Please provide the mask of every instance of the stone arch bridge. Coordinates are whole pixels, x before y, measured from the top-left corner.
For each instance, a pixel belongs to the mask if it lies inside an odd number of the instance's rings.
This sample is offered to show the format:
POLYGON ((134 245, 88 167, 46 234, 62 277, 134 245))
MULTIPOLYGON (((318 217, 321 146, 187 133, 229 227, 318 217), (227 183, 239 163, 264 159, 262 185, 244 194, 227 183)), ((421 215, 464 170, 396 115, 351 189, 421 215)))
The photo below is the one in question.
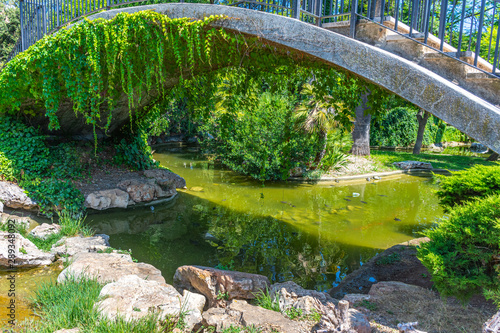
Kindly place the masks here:
MULTIPOLYGON (((325 61, 333 66, 342 68, 381 86, 440 118, 495 151, 500 153, 500 79, 496 76, 498 56, 498 39, 489 38, 489 49, 487 59, 480 57, 482 33, 486 35, 489 23, 484 0, 480 9, 484 27, 475 32, 476 40, 476 52, 471 51, 470 39, 468 51, 464 51, 460 42, 456 48, 446 42, 448 35, 446 21, 439 22, 438 38, 429 32, 433 29, 427 16, 417 17, 417 13, 431 13, 430 0, 414 0, 408 8, 411 18, 406 23, 398 19, 400 2, 405 0, 396 0, 392 3, 394 16, 386 15, 389 7, 381 0, 369 0, 365 7, 354 0, 350 12, 338 10, 331 15, 324 16, 324 4, 318 0, 313 3, 302 2, 279 5, 269 3, 265 6, 273 10, 262 10, 262 3, 251 1, 240 2, 235 4, 245 3, 247 8, 207 4, 175 3, 140 6, 108 10, 88 16, 90 20, 99 18, 110 19, 120 12, 134 12, 151 9, 174 18, 189 17, 199 19, 211 15, 224 15, 237 19, 224 21, 224 28, 264 39, 325 61), (351 19, 341 19, 350 14, 351 19), (414 6, 422 6, 418 12, 414 6)), ((24 33, 18 45, 18 52, 28 46, 37 38, 24 33)), ((471 31, 463 28, 463 23, 461 29, 455 31, 461 38, 471 31)), ((491 29, 498 15, 494 8, 491 29)), ((446 5, 448 0, 441 0, 441 6, 446 5)), ((44 33, 49 33, 46 25, 44 33)), ((26 20, 29 16, 22 13, 26 20)), ((467 20, 463 16, 461 23, 467 20)))

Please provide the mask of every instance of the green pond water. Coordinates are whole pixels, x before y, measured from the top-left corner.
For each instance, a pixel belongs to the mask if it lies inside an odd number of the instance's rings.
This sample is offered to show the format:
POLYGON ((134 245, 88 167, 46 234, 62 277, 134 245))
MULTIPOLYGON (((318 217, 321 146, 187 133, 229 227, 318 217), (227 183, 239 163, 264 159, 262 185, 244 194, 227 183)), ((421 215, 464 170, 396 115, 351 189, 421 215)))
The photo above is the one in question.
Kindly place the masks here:
POLYGON ((323 182, 309 183, 287 182, 263 183, 215 167, 192 149, 177 149, 177 151, 158 151, 153 158, 186 179, 188 189, 180 190, 176 198, 170 202, 128 210, 89 215, 86 220, 97 232, 110 235, 111 246, 123 249, 131 249, 133 256, 142 262, 150 263, 161 270, 167 282, 171 282, 176 268, 182 265, 202 265, 226 268, 267 275, 273 281, 293 280, 305 287, 326 290, 337 284, 349 273, 386 248, 419 236, 419 232, 444 215, 433 192, 436 188, 429 177, 403 175, 370 182, 364 180, 348 183, 323 182))

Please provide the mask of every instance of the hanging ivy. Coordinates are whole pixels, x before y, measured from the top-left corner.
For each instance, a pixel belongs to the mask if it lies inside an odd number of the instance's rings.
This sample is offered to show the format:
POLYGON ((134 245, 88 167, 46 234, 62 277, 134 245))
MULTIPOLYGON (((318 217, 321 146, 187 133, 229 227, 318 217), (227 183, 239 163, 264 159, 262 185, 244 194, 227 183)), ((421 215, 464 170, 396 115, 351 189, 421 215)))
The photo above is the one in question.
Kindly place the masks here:
POLYGON ((35 116, 43 112, 49 120, 49 130, 56 130, 60 128, 57 112, 62 101, 71 99, 75 114, 83 117, 86 124, 107 130, 113 120, 110 111, 116 106, 121 94, 126 93, 131 123, 133 111, 141 104, 141 97, 153 90, 161 95, 166 93, 167 81, 176 78, 182 79, 193 75, 200 71, 209 71, 234 64, 242 64, 242 58, 248 57, 248 50, 258 44, 262 53, 272 53, 276 50, 255 39, 250 39, 238 34, 231 34, 220 28, 211 27, 212 22, 228 19, 221 16, 210 16, 201 21, 188 18, 173 19, 153 11, 142 11, 133 14, 121 13, 111 20, 100 19, 91 21, 86 20, 70 29, 63 29, 56 33, 45 37, 9 62, 0 74, 0 113, 13 114, 20 112, 35 116))

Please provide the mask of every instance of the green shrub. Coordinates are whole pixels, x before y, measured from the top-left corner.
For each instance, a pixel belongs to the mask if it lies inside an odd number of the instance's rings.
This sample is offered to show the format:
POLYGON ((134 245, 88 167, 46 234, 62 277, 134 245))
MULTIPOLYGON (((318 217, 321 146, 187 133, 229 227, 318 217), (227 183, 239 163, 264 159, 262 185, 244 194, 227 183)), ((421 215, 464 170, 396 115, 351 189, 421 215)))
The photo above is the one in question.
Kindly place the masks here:
POLYGON ((66 210, 74 212, 78 214, 82 212, 84 208, 84 198, 81 192, 73 186, 71 182, 52 178, 44 179, 37 178, 30 180, 25 180, 20 182, 20 186, 26 190, 31 198, 36 201, 39 206, 40 213, 50 217, 52 216, 54 210, 66 210))
POLYGON ((319 141, 316 136, 305 134, 295 129, 292 117, 295 100, 293 96, 287 96, 283 94, 272 94, 267 92, 260 95, 256 103, 243 103, 243 97, 233 103, 235 110, 215 113, 211 117, 207 117, 205 124, 200 128, 203 133, 209 133, 213 139, 205 139, 201 142, 203 149, 213 152, 222 163, 233 170, 260 180, 279 180, 288 178, 290 170, 295 167, 306 165, 312 161, 316 153, 320 148, 319 141))
POLYGON ((151 147, 147 143, 147 135, 143 131, 139 131, 139 133, 128 140, 123 139, 115 146, 116 150, 116 153, 113 159, 114 162, 119 165, 125 165, 134 170, 146 170, 158 167, 159 163, 153 160, 151 147))
POLYGON ((348 162, 347 157, 347 153, 352 145, 352 137, 350 133, 346 133, 339 129, 335 129, 328 134, 326 154, 321 161, 321 170, 327 171, 331 169, 336 170, 343 166, 348 162))
POLYGON ((454 172, 452 177, 437 175, 440 182, 440 190, 437 191, 437 195, 445 209, 448 210, 454 206, 462 204, 466 201, 478 198, 482 198, 495 193, 500 193, 500 165, 492 166, 482 166, 478 165, 466 170, 454 172))
POLYGON ((49 149, 46 145, 43 137, 35 128, 27 126, 19 121, 7 116, 0 116, 0 160, 1 164, 0 169, 1 174, 5 179, 10 180, 20 179, 22 174, 33 177, 42 176, 46 175, 50 165, 49 160, 50 153, 49 149))
POLYGON ((425 235, 430 238, 429 242, 421 244, 418 250, 418 257, 431 273, 436 287, 443 296, 454 296, 463 301, 467 301, 471 296, 485 289, 496 290, 500 289, 500 281, 499 277, 500 267, 498 259, 500 255, 500 193, 491 196, 468 202, 461 206, 454 207, 450 214, 449 219, 443 219, 436 227, 426 231, 425 235))

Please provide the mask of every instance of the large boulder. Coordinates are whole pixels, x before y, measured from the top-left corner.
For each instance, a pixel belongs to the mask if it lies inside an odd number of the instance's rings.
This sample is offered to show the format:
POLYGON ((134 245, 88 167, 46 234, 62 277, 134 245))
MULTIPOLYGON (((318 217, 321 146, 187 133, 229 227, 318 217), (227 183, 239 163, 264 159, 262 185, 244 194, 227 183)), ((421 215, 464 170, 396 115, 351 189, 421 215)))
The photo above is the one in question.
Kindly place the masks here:
POLYGON ((205 306, 206 300, 205 296, 201 295, 202 294, 193 293, 185 289, 183 292, 182 304, 182 308, 186 315, 184 319, 185 321, 186 329, 190 332, 193 328, 197 328, 201 326, 203 318, 202 316, 203 310, 205 306))
POLYGON ((321 305, 322 311, 321 309, 322 316, 320 322, 313 327, 313 332, 331 332, 354 333, 371 333, 371 327, 367 317, 362 313, 355 309, 349 309, 349 301, 343 300, 338 302, 337 307, 332 303, 328 303, 325 305, 321 305))
POLYGON ((108 190, 105 190, 93 192, 88 195, 85 200, 85 207, 97 210, 103 210, 113 208, 127 208, 129 201, 129 194, 126 192, 119 189, 112 189, 108 190))
POLYGON ((59 256, 73 256, 78 253, 85 252, 99 252, 106 251, 109 246, 109 236, 100 234, 102 235, 96 235, 92 237, 64 237, 52 246, 51 252, 59 256))
POLYGON ((319 304, 325 305, 329 302, 336 304, 338 301, 332 298, 329 294, 312 290, 306 290, 291 280, 283 283, 277 283, 272 285, 269 291, 271 297, 274 301, 277 297, 281 311, 286 311, 292 307, 302 311, 303 315, 308 315, 314 312, 320 313, 321 311, 319 304))
POLYGON ((404 170, 413 169, 433 169, 432 164, 427 162, 411 161, 403 161, 401 162, 394 162, 393 165, 394 165, 400 169, 404 170))
POLYGON ((186 187, 186 182, 184 178, 168 170, 164 169, 154 169, 150 170, 145 170, 143 173, 145 177, 152 178, 156 180, 160 184, 167 185, 171 185, 175 188, 182 188, 186 187))
POLYGON ((7 207, 15 209, 32 210, 38 209, 38 205, 35 201, 28 197, 24 190, 16 184, 4 181, 0 181, 0 201, 7 207))
POLYGON ((257 327, 262 328, 266 331, 275 331, 291 333, 298 333, 311 331, 308 328, 306 323, 298 321, 293 321, 285 317, 280 313, 249 304, 244 300, 233 300, 229 306, 229 310, 239 311, 241 314, 241 321, 244 327, 257 327))
POLYGON ((117 281, 105 285, 101 291, 99 296, 102 300, 94 305, 103 315, 112 320, 119 316, 128 321, 141 318, 153 313, 159 313, 161 320, 167 316, 179 316, 182 308, 181 296, 174 287, 167 284, 151 280, 146 280, 136 275, 128 275, 120 277, 117 281))
POLYGON ((177 193, 174 186, 168 183, 157 183, 157 181, 153 179, 129 179, 121 182, 116 186, 129 194, 131 200, 136 203, 146 202, 150 202, 162 198, 171 197, 177 193))
POLYGON ((383 281, 372 285, 368 294, 373 297, 381 296, 387 294, 392 294, 398 292, 418 292, 424 288, 414 285, 412 285, 397 281, 383 281))
POLYGON ((127 275, 136 275, 141 278, 150 281, 155 281, 161 284, 165 284, 165 280, 162 276, 160 270, 149 264, 143 263, 134 263, 131 256, 127 254, 111 253, 78 253, 74 256, 71 264, 61 272, 57 279, 58 283, 63 282, 70 277, 78 278, 82 276, 86 276, 96 278, 99 282, 104 283, 114 282, 127 275))
POLYGON ((4 231, 0 231, 0 267, 7 268, 15 267, 16 268, 28 268, 42 266, 51 264, 55 259, 54 254, 44 252, 40 250, 30 241, 26 239, 18 233, 11 233, 4 231))
POLYGON ((46 223, 43 223, 43 224, 36 227, 30 232, 30 236, 37 238, 44 239, 44 240, 48 238, 52 235, 60 233, 61 227, 59 224, 54 223, 50 224, 46 223))
POLYGON ((267 277, 261 275, 239 272, 221 270, 209 267, 197 266, 181 266, 176 271, 174 278, 174 286, 179 290, 185 289, 191 291, 195 291, 204 295, 207 299, 210 307, 220 304, 227 300, 238 299, 254 299, 256 294, 268 288, 270 283, 267 277))

